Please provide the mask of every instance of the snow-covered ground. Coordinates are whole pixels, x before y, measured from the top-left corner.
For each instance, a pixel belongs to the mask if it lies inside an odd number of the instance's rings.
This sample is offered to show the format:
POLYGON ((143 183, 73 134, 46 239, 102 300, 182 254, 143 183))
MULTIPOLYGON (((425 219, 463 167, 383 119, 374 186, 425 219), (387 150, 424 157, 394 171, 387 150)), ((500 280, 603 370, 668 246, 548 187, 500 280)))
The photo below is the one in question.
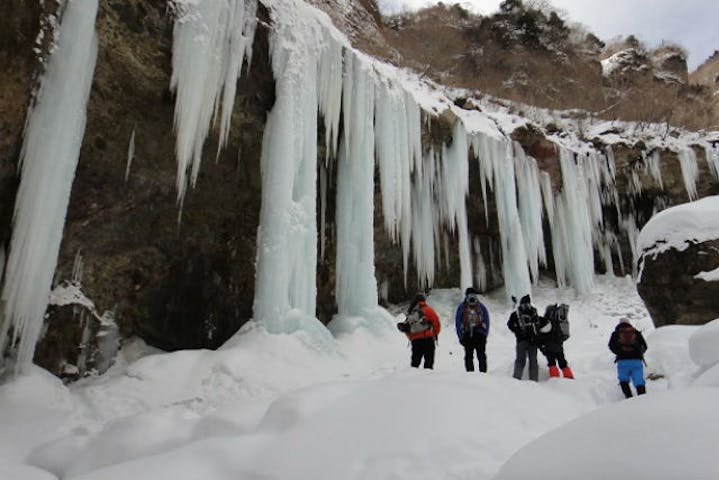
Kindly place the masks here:
POLYGON ((491 314, 487 374, 463 372, 463 356, 450 318, 462 293, 458 290, 433 290, 427 300, 441 316, 443 327, 434 371, 410 368, 408 343, 388 315, 384 326, 371 332, 360 328, 318 348, 311 334, 268 334, 258 326, 246 327, 218 351, 154 352, 137 341, 124 346, 122 359, 106 374, 66 386, 39 368, 0 387, 0 478, 18 480, 63 478, 110 479, 458 479, 523 478, 672 478, 670 472, 690 472, 689 478, 715 478, 719 462, 710 452, 719 444, 716 375, 711 368, 718 360, 711 343, 719 326, 687 327, 654 328, 630 278, 599 277, 594 294, 578 298, 545 282, 534 288, 534 302, 542 312, 547 303, 569 302, 572 336, 565 346, 576 380, 550 379, 542 363, 539 383, 513 380, 514 338, 505 326, 511 306, 505 304, 503 290, 483 297, 491 314), (616 383, 613 360, 606 343, 617 320, 626 315, 647 336, 648 395, 625 401, 616 383), (700 370, 691 357, 702 362, 701 388, 693 382, 700 370))

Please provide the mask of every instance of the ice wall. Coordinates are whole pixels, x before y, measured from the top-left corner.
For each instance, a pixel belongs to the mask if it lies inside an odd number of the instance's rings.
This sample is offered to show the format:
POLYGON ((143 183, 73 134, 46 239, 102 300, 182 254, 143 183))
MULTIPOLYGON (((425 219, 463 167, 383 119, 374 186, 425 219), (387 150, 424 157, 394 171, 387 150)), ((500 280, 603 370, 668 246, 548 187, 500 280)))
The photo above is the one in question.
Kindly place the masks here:
POLYGON ((66 5, 59 32, 58 43, 48 62, 35 103, 28 117, 21 156, 21 179, 16 199, 13 229, 2 298, 5 305, 5 318, 0 331, 0 352, 10 340, 14 345, 19 341, 16 366, 16 371, 31 364, 35 346, 42 327, 60 247, 68 204, 86 123, 86 107, 91 87, 97 54, 97 36, 94 28, 99 0, 70 0, 66 5))

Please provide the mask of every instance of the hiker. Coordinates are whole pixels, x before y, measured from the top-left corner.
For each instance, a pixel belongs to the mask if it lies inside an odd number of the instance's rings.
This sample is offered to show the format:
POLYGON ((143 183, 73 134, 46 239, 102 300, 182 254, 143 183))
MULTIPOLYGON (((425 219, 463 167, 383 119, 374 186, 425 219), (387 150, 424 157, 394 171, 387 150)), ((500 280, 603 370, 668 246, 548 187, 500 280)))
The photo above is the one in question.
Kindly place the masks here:
MULTIPOLYGON (((516 335, 516 355, 514 366, 513 377, 521 380, 527 358, 529 360, 529 365, 528 369, 529 379, 538 382, 537 346, 537 341, 539 318, 536 308, 532 306, 530 295, 525 295, 520 301, 515 311, 514 310, 510 316, 506 326, 516 335)), ((516 301, 514 297, 511 298, 516 301)))
POLYGON ((418 294, 408 308, 405 321, 397 324, 398 329, 406 334, 411 343, 411 367, 418 368, 424 358, 424 369, 432 369, 434 361, 435 347, 441 327, 438 316, 434 310, 427 305, 425 296, 422 294, 418 294))
POLYGON ((487 373, 486 343, 489 331, 490 321, 488 311, 479 299, 479 292, 471 286, 465 290, 465 298, 459 305, 456 310, 455 321, 456 330, 459 342, 464 348, 465 354, 464 359, 466 372, 474 372, 474 356, 476 351, 478 367, 479 372, 487 373))
POLYGON ((574 379, 573 373, 567 362, 564 351, 563 344, 569 337, 568 318, 568 305, 564 304, 553 304, 546 307, 544 316, 540 318, 538 326, 539 332, 537 342, 539 349, 546 358, 550 377, 560 377, 560 371, 565 378, 574 379))
POLYGON ((643 356, 648 347, 640 331, 633 327, 628 318, 622 318, 611 335, 608 347, 616 356, 615 361, 617 365, 617 374, 620 387, 626 398, 632 397, 632 392, 630 386, 630 380, 634 385, 639 396, 647 392, 646 391, 643 368, 644 360, 643 356))

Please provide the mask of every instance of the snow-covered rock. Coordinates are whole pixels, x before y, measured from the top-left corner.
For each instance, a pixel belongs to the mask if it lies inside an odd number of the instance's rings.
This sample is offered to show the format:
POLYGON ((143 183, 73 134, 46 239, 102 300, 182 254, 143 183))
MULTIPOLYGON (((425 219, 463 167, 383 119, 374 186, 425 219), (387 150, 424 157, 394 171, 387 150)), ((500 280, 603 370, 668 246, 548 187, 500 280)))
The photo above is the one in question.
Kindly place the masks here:
POLYGON ((713 196, 667 209, 652 217, 640 232, 637 242, 638 262, 638 289, 651 314, 656 326, 672 324, 698 325, 714 319, 719 308, 719 283, 715 273, 719 265, 719 196, 713 196))

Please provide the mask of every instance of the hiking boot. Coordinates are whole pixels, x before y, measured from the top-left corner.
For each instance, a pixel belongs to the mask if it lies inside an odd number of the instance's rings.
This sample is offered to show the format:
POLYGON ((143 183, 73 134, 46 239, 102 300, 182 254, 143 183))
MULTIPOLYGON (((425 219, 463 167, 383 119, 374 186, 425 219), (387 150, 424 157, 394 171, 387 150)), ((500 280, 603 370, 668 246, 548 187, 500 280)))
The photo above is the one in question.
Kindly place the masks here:
POLYGON ((631 398, 632 394, 631 389, 628 382, 620 382, 619 384, 621 388, 621 389, 624 394, 626 398, 631 398))
POLYGON ((646 393, 646 389, 645 385, 640 385, 636 386, 637 393, 638 395, 642 395, 646 393))
POLYGON ((551 365, 553 366, 549 366, 549 376, 552 377, 558 377, 560 376, 560 372, 558 367, 555 365, 551 365))
POLYGON ((567 366, 562 369, 562 373, 564 377, 570 379, 574 379, 573 373, 570 367, 568 366, 567 366))

